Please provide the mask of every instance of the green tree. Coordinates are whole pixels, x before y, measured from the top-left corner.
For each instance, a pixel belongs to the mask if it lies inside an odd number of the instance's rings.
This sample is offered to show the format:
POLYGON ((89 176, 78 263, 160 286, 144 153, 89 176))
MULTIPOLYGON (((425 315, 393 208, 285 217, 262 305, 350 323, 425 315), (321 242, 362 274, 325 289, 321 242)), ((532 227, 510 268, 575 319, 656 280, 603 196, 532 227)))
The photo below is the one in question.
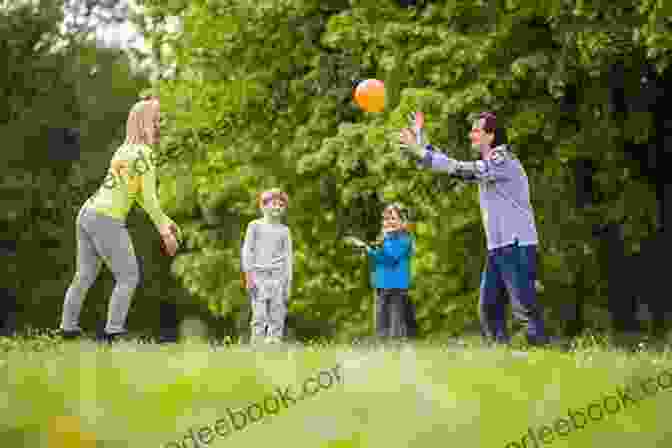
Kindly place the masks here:
MULTIPOLYGON (((107 47, 93 38, 90 28, 62 28, 66 10, 72 20, 78 11, 68 11, 72 4, 54 0, 13 5, 0 10, 0 54, 6 62, 0 70, 0 89, 3 99, 0 109, 0 125, 5 144, 0 160, 4 169, 0 190, 2 240, 17 241, 16 268, 3 276, 2 285, 16 290, 20 308, 17 325, 52 328, 57 325, 65 291, 74 275, 76 252, 75 227, 76 215, 83 202, 101 183, 114 150, 123 141, 128 110, 138 98, 138 93, 149 86, 148 73, 139 71, 123 49, 107 47)), ((144 282, 135 297, 129 324, 131 329, 157 334, 161 325, 159 312, 161 304, 184 304, 188 306, 179 313, 202 313, 170 274, 170 261, 160 254, 158 237, 153 227, 141 213, 132 213, 128 223, 143 266, 144 282)), ((91 291, 81 317, 86 329, 104 321, 109 294, 113 286, 112 276, 104 272, 91 291)), ((104 9, 116 2, 86 2, 89 7, 104 15, 104 9)))
POLYGON ((289 221, 296 243, 296 285, 290 310, 304 321, 316 323, 322 335, 359 336, 370 332, 370 299, 363 260, 343 249, 339 238, 349 231, 370 237, 377 232, 382 201, 401 200, 413 208, 419 220, 414 295, 424 333, 459 332, 475 327, 477 292, 485 251, 475 190, 435 174, 418 171, 401 158, 390 136, 405 124, 406 113, 418 109, 425 111, 430 141, 461 159, 471 158, 466 143, 469 114, 489 108, 505 119, 510 141, 528 171, 540 235, 542 298, 555 330, 576 333, 585 327, 631 329, 623 310, 632 308, 635 291, 614 287, 642 240, 650 238, 661 221, 663 193, 652 178, 643 175, 631 149, 655 143, 660 157, 664 128, 653 111, 636 105, 647 93, 638 76, 645 67, 652 67, 659 83, 669 82, 671 45, 670 16, 665 4, 646 0, 637 3, 569 1, 429 2, 418 8, 402 8, 394 1, 320 1, 254 2, 227 0, 165 3, 143 0, 143 21, 152 25, 147 33, 164 65, 176 70, 157 85, 170 121, 166 147, 182 148, 195 156, 162 185, 172 207, 187 220, 191 252, 177 259, 173 268, 187 287, 222 315, 243 313, 246 301, 238 282, 239 234, 255 213, 254 196, 260 189, 276 184, 288 190, 291 200, 289 221), (389 90, 386 112, 366 115, 351 103, 352 81, 365 78, 383 78, 389 90), (625 66, 622 85, 629 108, 620 112, 615 105, 614 66, 625 66), (576 193, 585 183, 584 167, 593 166, 590 201, 576 193), (616 227, 620 238, 597 237, 598 229, 616 227), (181 26, 172 31, 162 24, 176 16, 181 26))

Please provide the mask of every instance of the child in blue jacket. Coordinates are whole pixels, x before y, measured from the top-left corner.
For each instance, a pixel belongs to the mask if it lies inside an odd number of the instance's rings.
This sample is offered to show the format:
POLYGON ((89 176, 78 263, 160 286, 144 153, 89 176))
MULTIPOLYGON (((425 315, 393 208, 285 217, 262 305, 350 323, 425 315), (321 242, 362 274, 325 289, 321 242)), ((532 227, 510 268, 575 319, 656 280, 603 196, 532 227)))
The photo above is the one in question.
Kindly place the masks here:
POLYGON ((411 285, 410 264, 414 250, 413 241, 408 230, 408 222, 402 207, 398 204, 391 204, 384 209, 383 216, 383 241, 381 246, 376 248, 371 247, 357 238, 350 238, 350 242, 359 247, 366 249, 369 258, 374 265, 374 277, 377 294, 376 307, 376 333, 379 338, 404 338, 408 336, 408 309, 410 304, 408 292, 411 285))

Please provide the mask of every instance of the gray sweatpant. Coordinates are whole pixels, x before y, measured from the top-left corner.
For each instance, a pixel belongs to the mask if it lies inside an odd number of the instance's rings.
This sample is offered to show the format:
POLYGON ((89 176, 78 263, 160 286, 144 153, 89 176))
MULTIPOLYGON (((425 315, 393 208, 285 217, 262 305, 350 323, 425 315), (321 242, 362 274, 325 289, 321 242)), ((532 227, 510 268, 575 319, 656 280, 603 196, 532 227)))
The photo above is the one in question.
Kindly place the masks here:
POLYGON ((132 297, 140 279, 140 272, 130 236, 124 222, 99 213, 84 205, 80 211, 76 221, 77 235, 77 270, 75 276, 66 293, 60 328, 66 331, 80 330, 79 319, 82 305, 88 291, 97 277, 104 261, 115 277, 116 283, 110 299, 107 322, 105 328, 107 335, 126 332, 125 324, 132 297))
POLYGON ((255 287, 250 290, 250 296, 252 312, 251 327, 251 343, 260 342, 265 337, 269 337, 278 340, 282 339, 284 332, 285 319, 287 314, 287 276, 281 271, 255 271, 256 282, 255 287))

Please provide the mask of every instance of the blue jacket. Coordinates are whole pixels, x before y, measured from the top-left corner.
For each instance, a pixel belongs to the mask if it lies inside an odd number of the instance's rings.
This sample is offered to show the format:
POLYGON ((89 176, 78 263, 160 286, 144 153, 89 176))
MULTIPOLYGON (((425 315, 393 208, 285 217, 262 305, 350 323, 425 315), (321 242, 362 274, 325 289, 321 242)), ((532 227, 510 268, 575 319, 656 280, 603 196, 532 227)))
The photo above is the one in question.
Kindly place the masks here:
POLYGON ((394 288, 407 289, 411 287, 410 270, 410 263, 414 250, 413 240, 407 232, 394 232, 386 234, 382 247, 378 248, 371 248, 368 252, 369 258, 372 262, 373 266, 373 273, 375 288, 394 288))

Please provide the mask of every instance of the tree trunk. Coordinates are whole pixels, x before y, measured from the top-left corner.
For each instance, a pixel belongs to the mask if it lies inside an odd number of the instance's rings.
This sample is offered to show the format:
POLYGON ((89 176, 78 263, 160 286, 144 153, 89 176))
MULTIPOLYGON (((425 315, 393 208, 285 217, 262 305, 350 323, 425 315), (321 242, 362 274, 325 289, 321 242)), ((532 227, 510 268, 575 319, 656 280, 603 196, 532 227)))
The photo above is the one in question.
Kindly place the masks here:
POLYGON ((179 322, 177 306, 174 302, 162 301, 159 306, 160 319, 160 339, 165 342, 176 342, 178 339, 178 333, 179 322))
POLYGON ((647 244, 642 246, 643 265, 647 271, 646 275, 641 277, 646 283, 645 287, 646 295, 645 300, 649 306, 652 316, 652 332, 654 337, 664 337, 666 330, 666 313, 672 309, 669 303, 661 281, 666 274, 663 270, 664 264, 670 244, 669 231, 665 232, 665 224, 671 222, 669 218, 670 207, 666 207, 666 199, 672 198, 672 189, 666 179, 664 167, 669 166, 670 160, 670 152, 668 148, 672 148, 672 120, 668 119, 667 109, 672 96, 670 87, 672 87, 672 70, 668 69, 664 76, 657 79, 660 88, 655 90, 661 94, 655 95, 654 118, 656 133, 654 153, 649 165, 655 172, 656 194, 658 205, 658 231, 654 237, 648 239, 647 244))
POLYGON ((581 209, 592 204, 593 200, 593 184, 592 179, 595 169, 592 161, 588 159, 576 159, 574 162, 573 168, 575 180, 576 194, 576 205, 578 209, 581 209))
POLYGON ((638 282, 641 286, 641 298, 643 302, 647 304, 651 313, 652 323, 651 333, 655 337, 663 337, 666 331, 666 322, 665 315, 670 310, 669 299, 667 295, 663 289, 660 281, 665 274, 662 271, 665 252, 665 237, 664 233, 660 232, 644 240, 641 245, 641 249, 640 262, 636 268, 638 282))
POLYGON ((630 287, 632 276, 627 273, 624 245, 620 231, 620 224, 611 223, 606 226, 601 235, 601 256, 608 284, 608 308, 612 318, 613 330, 618 333, 629 333, 641 331, 640 325, 636 318, 637 303, 630 287))
POLYGON ((563 313, 563 319, 566 319, 565 334, 566 337, 573 338, 578 336, 583 332, 585 325, 583 314, 583 310, 585 302, 585 277, 583 268, 581 267, 577 273, 575 288, 575 299, 573 304, 567 304, 567 314, 563 313))

